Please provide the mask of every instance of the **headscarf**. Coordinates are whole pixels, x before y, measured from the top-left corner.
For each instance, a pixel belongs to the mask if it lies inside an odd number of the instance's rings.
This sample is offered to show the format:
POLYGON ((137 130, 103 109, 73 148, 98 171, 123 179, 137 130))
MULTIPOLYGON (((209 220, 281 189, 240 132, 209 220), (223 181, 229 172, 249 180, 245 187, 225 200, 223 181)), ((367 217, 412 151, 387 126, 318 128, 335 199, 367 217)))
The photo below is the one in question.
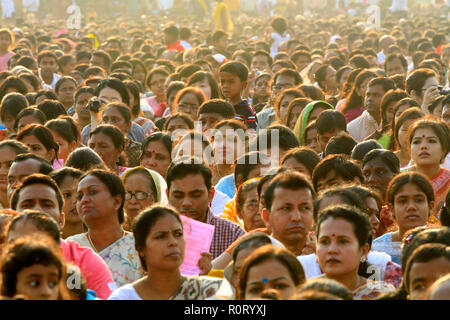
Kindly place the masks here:
POLYGON ((151 177, 155 187, 156 192, 155 196, 154 203, 159 203, 167 205, 168 203, 167 194, 166 196, 167 185, 164 179, 160 174, 155 171, 149 169, 142 166, 138 166, 136 167, 127 169, 123 174, 122 177, 122 181, 126 180, 128 176, 134 173, 143 171, 147 171, 150 176, 151 177))
POLYGON ((308 103, 302 111, 298 119, 294 128, 294 133, 299 141, 300 145, 304 145, 304 136, 306 126, 307 127, 308 123, 309 115, 316 105, 316 104, 321 103, 321 106, 325 106, 324 107, 328 106, 330 110, 334 110, 334 107, 330 104, 326 102, 321 100, 319 100, 308 103))

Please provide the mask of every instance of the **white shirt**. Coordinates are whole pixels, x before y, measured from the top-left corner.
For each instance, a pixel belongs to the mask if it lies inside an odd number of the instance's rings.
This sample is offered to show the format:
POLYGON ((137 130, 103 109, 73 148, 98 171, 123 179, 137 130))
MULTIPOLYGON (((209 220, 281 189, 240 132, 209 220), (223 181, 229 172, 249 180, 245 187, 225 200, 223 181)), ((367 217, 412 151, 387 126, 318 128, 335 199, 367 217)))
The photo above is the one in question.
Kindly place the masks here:
POLYGON ((401 11, 407 11, 408 0, 393 0, 392 3, 392 7, 391 5, 390 9, 392 12, 401 11))
POLYGON ((376 120, 369 114, 366 109, 359 117, 353 120, 347 125, 347 129, 349 133, 352 138, 359 142, 363 141, 366 137, 373 133, 380 128, 376 120))
POLYGON ((143 300, 138 294, 134 288, 133 284, 127 284, 113 291, 107 300, 143 300))
POLYGON ((290 39, 290 35, 285 33, 282 35, 276 32, 273 32, 271 35, 272 40, 273 40, 270 50, 270 54, 273 58, 278 52, 278 46, 283 42, 285 42, 289 40, 290 39))
POLYGON ((44 82, 44 81, 41 76, 41 71, 39 68, 39 77, 41 80, 43 89, 47 89, 54 90, 57 82, 61 77, 59 74, 55 73, 53 75, 53 79, 51 84, 50 85, 44 82))
POLYGON ((212 211, 215 216, 221 216, 224 210, 226 203, 230 201, 231 199, 229 196, 222 192, 218 190, 215 190, 214 196, 212 201, 210 207, 212 211))
POLYGON ((380 64, 383 64, 386 58, 386 56, 383 51, 380 51, 377 55, 378 60, 380 64))

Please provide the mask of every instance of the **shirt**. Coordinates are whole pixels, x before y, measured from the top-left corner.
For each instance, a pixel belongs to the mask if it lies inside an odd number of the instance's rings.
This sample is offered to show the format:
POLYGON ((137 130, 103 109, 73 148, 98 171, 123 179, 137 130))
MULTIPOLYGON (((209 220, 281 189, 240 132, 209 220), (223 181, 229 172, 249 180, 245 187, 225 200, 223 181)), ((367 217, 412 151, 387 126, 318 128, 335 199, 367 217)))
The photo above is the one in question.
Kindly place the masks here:
POLYGON ((166 47, 168 48, 165 49, 170 50, 175 50, 179 52, 181 52, 185 51, 185 48, 182 46, 180 41, 177 41, 173 43, 166 47))
POLYGON ((258 126, 260 129, 264 129, 271 125, 276 119, 275 111, 273 107, 269 107, 269 108, 264 109, 260 112, 257 115, 258 126))
POLYGON ((257 128, 257 124, 258 124, 256 115, 253 108, 250 106, 247 100, 243 100, 235 105, 234 104, 235 114, 235 118, 238 120, 242 121, 247 125, 248 129, 252 129, 256 130, 257 128))
POLYGON ((215 227, 213 238, 210 250, 211 255, 213 260, 225 251, 236 239, 240 237, 246 233, 240 226, 228 220, 215 216, 209 208, 205 222, 215 227))
POLYGON ((41 71, 39 68, 39 77, 41 80, 42 85, 43 89, 49 89, 54 90, 57 82, 61 77, 59 74, 54 73, 53 75, 53 79, 51 84, 49 84, 45 83, 41 76, 41 71))
POLYGON ((358 142, 362 141, 371 134, 380 129, 380 127, 376 120, 369 114, 366 109, 359 117, 353 120, 347 125, 347 129, 351 137, 358 142))
POLYGON ((228 175, 220 179, 216 185, 215 188, 216 191, 220 191, 226 194, 228 197, 233 198, 235 194, 236 190, 234 175, 234 173, 229 175, 228 175))

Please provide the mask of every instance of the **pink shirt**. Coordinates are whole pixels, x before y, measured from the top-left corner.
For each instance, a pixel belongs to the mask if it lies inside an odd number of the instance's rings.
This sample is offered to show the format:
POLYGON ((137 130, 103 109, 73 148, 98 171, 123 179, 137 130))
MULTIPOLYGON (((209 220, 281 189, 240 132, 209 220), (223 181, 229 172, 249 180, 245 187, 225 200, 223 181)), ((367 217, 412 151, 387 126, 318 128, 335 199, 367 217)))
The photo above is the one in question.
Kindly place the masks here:
POLYGON ((102 299, 107 299, 113 290, 117 287, 107 266, 103 259, 91 249, 86 247, 80 247, 78 243, 70 240, 65 240, 61 239, 60 244, 64 255, 67 261, 77 265, 80 269, 86 281, 88 289, 95 291, 98 297, 102 299))
POLYGON ((8 61, 14 54, 14 52, 8 51, 4 56, 0 56, 0 71, 8 71, 8 61))

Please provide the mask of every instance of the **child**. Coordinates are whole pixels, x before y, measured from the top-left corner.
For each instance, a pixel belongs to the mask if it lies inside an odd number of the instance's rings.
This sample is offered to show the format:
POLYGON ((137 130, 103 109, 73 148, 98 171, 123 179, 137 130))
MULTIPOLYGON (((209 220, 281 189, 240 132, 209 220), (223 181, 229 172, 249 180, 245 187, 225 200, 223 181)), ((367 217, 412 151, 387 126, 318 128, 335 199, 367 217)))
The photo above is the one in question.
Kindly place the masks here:
POLYGON ((39 237, 21 237, 4 248, 1 264, 1 295, 7 297, 22 296, 29 300, 68 300, 69 296, 65 284, 65 270, 66 266, 60 250, 52 240, 41 234, 39 237))
POLYGON ((14 40, 14 36, 13 35, 9 29, 0 29, 0 72, 3 71, 7 71, 8 69, 8 61, 14 54, 14 52, 10 51, 10 49, 12 45, 14 40))
POLYGON ((243 100, 241 96, 242 93, 246 88, 248 84, 247 80, 249 71, 248 69, 243 63, 235 61, 230 61, 221 66, 219 70, 220 86, 223 96, 234 106, 236 119, 243 121, 249 129, 256 130, 257 126, 257 119, 253 108, 249 104, 247 100, 243 100))

